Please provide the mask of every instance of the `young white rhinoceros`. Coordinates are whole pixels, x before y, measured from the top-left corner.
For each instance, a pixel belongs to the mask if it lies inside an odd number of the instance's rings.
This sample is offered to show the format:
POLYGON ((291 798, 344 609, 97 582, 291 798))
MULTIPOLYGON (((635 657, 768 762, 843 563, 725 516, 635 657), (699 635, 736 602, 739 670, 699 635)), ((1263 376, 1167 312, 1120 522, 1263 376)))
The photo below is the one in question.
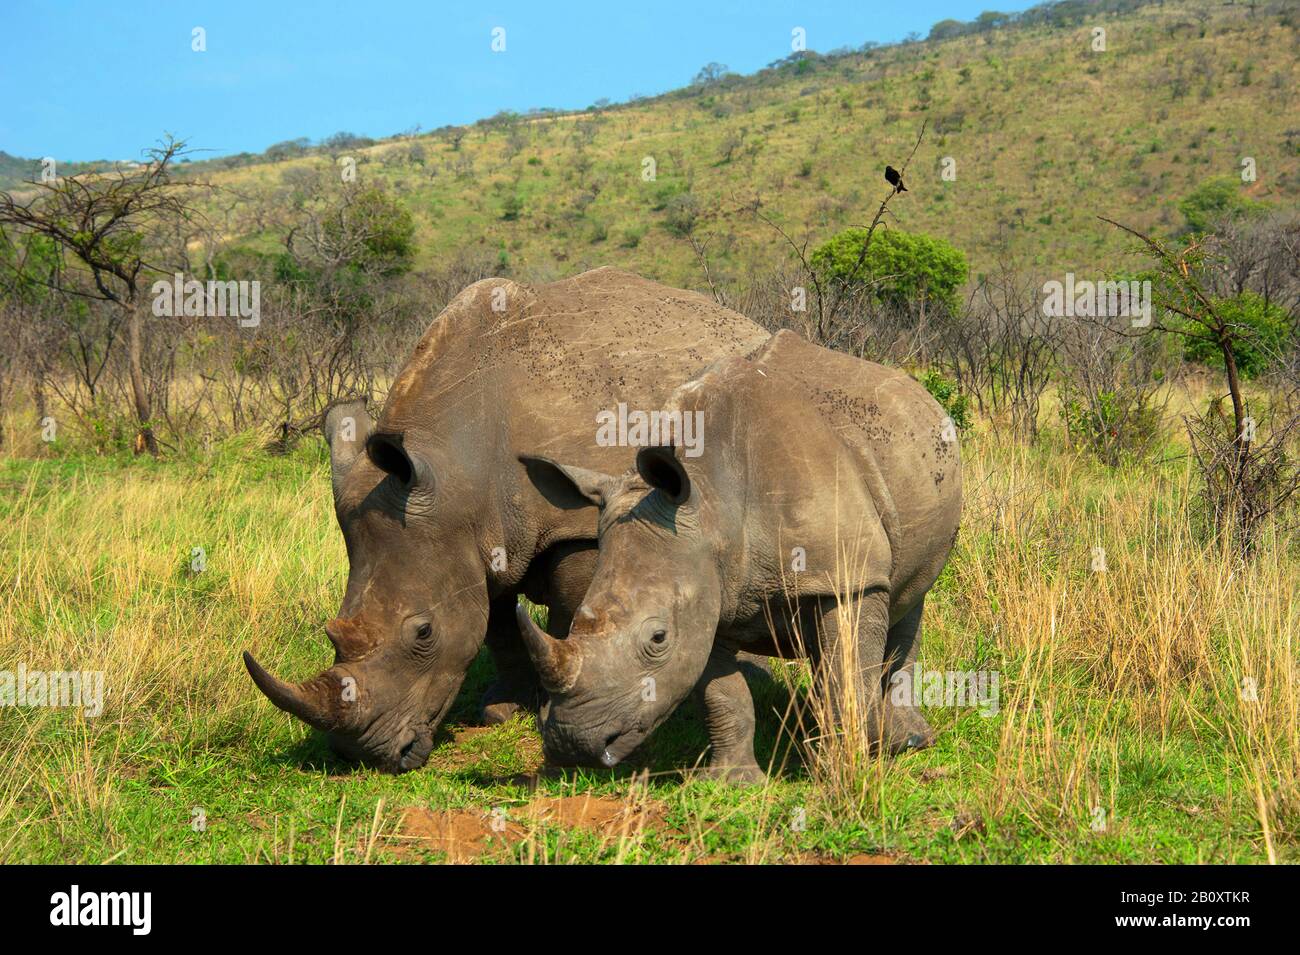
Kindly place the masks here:
POLYGON ((530 467, 552 467, 599 509, 596 573, 565 639, 548 636, 520 607, 518 622, 549 697, 540 718, 547 758, 555 762, 612 766, 628 755, 694 690, 705 711, 711 750, 709 774, 740 783, 764 778, 753 753, 754 706, 736 659, 738 651, 784 657, 806 654, 838 720, 846 689, 856 689, 867 737, 891 753, 930 744, 931 730, 919 711, 891 700, 884 688, 900 670, 910 679, 918 647, 924 597, 937 578, 954 544, 961 510, 961 460, 951 420, 919 384, 904 373, 824 349, 783 331, 748 357, 726 358, 676 391, 671 407, 703 428, 694 458, 679 447, 644 447, 636 456, 636 468, 619 478, 531 456, 530 467), (856 664, 845 650, 844 639, 856 642, 856 664))

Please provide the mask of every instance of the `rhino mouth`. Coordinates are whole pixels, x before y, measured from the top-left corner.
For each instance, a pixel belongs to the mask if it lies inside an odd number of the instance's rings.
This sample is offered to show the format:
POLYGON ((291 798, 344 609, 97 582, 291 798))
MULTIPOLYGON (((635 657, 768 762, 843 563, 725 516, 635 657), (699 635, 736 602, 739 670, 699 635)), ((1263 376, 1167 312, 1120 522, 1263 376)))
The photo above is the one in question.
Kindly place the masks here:
POLYGON ((420 768, 425 764, 433 748, 433 736, 426 726, 422 732, 411 732, 412 738, 399 749, 394 770, 398 772, 404 772, 420 768))
POLYGON ((433 726, 437 724, 432 721, 409 725, 390 742, 380 746, 350 734, 330 733, 329 740, 331 749, 340 757, 350 763, 372 767, 388 773, 399 774, 421 768, 427 761, 434 747, 433 726))
POLYGON ((349 761, 376 768, 388 773, 399 774, 418 769, 425 765, 434 748, 437 731, 455 700, 459 684, 457 680, 443 701, 434 708, 405 719, 382 715, 372 720, 367 728, 358 734, 331 734, 330 743, 335 752, 349 761), (395 732, 389 729, 395 723, 397 727, 395 732))
POLYGON ((604 735, 596 735, 577 746, 571 738, 558 741, 542 737, 547 763, 558 765, 581 765, 611 769, 626 759, 644 742, 647 734, 639 729, 627 729, 604 735))

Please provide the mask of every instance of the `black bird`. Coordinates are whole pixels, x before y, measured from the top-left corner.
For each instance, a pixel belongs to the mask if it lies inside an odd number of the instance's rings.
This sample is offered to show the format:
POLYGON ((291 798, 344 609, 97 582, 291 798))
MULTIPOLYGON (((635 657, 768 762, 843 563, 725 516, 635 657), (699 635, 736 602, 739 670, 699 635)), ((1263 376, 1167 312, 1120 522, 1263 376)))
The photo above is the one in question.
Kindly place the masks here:
POLYGON ((903 183, 901 175, 898 170, 887 164, 884 174, 886 181, 895 188, 895 194, 908 191, 903 183))

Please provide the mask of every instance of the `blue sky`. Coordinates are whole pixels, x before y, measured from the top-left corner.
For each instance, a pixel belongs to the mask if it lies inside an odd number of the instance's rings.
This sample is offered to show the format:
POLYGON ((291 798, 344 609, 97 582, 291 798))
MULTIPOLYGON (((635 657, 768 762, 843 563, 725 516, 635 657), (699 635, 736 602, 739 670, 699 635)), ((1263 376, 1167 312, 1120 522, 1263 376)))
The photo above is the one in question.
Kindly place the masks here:
POLYGON ((0 148, 14 155, 75 160, 134 158, 167 131, 209 155, 261 150, 274 142, 304 136, 316 140, 341 130, 378 138, 412 128, 471 122, 503 109, 582 108, 605 96, 617 102, 637 93, 653 94, 684 85, 710 60, 747 74, 789 53, 792 28, 805 28, 808 48, 822 52, 871 40, 887 44, 948 17, 971 20, 984 9, 1021 10, 1033 4, 1024 0, 938 0, 795 2, 764 0, 534 0, 516 3, 463 3, 407 0, 286 2, 271 0, 119 0, 23 0, 5 5, 0 36, 0 76, 6 100, 0 114, 0 148), (206 30, 206 53, 191 50, 193 28, 206 30), (493 28, 505 28, 505 52, 491 51, 493 28))

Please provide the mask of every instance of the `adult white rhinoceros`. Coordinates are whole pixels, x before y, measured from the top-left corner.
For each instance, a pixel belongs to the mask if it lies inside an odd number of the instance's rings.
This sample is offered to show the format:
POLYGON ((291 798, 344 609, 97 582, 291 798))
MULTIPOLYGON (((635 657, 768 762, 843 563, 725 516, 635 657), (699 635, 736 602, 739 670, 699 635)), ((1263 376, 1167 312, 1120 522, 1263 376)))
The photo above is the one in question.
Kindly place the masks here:
POLYGON ((607 267, 550 284, 530 288, 504 279, 487 279, 465 289, 431 324, 395 382, 378 421, 372 428, 362 403, 337 407, 326 418, 336 512, 346 543, 350 574, 339 615, 324 628, 335 649, 335 665, 302 684, 291 685, 274 678, 245 653, 249 674, 275 705, 328 733, 337 752, 396 772, 420 767, 431 752, 433 736, 486 637, 499 674, 484 700, 484 717, 495 722, 538 701, 535 675, 516 628, 514 610, 520 593, 550 605, 550 630, 565 634, 595 568, 596 512, 551 469, 520 464, 521 453, 538 454, 605 471, 622 471, 635 449, 597 443, 597 415, 623 405, 648 412, 662 408, 673 389, 719 358, 751 351, 769 337, 756 324, 696 293, 677 290, 607 267))

